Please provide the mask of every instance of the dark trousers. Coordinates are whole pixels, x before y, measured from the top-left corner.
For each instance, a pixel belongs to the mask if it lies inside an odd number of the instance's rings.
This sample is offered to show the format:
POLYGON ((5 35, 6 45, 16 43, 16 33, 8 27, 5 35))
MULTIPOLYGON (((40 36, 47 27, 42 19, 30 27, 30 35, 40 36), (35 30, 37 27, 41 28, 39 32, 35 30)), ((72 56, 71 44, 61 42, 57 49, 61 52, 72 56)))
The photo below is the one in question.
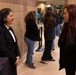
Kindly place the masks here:
POLYGON ((75 69, 71 68, 65 68, 66 74, 67 75, 75 75, 75 69))
POLYGON ((45 49, 42 56, 41 60, 51 60, 52 58, 51 52, 52 46, 52 41, 54 40, 45 40, 45 49))
POLYGON ((17 75, 17 68, 14 62, 10 62, 11 69, 12 73, 11 71, 12 74, 10 75, 17 75))

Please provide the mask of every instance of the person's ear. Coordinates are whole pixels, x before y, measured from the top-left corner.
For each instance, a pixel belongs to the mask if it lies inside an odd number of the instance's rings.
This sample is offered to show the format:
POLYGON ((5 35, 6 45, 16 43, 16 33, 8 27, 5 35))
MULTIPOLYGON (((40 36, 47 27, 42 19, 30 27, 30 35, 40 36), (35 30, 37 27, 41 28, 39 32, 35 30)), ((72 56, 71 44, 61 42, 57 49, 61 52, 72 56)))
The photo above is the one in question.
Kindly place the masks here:
POLYGON ((8 22, 7 21, 6 17, 5 19, 4 17, 4 23, 8 22))

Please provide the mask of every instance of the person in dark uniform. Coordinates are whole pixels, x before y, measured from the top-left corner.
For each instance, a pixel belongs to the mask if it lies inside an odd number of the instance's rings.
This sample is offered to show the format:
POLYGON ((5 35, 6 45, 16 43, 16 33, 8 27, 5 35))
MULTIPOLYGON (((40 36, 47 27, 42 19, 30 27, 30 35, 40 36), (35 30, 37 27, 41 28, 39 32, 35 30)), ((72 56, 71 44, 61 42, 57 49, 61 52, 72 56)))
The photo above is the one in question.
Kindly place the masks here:
POLYGON ((10 8, 5 8, 1 10, 0 13, 0 57, 8 57, 11 68, 11 73, 12 71, 11 75, 17 75, 17 69, 16 68, 19 63, 20 55, 19 48, 17 42, 17 40, 15 34, 13 30, 10 26, 13 22, 14 19, 13 12, 10 8))

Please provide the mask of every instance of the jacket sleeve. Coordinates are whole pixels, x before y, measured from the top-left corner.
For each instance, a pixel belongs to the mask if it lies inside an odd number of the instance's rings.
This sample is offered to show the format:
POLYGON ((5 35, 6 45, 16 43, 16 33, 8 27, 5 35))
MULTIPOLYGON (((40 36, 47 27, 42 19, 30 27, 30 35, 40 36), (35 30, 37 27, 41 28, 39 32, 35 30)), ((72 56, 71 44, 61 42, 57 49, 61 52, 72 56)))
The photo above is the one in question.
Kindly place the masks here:
POLYGON ((8 56, 8 53, 7 55, 8 51, 6 40, 4 33, 0 28, 0 56, 3 52, 5 55, 6 56, 8 56))
POLYGON ((67 38, 63 39, 62 34, 62 32, 59 37, 58 44, 59 47, 64 47, 66 43, 66 39, 67 38))
POLYGON ((40 35, 39 34, 40 32, 38 28, 36 23, 32 20, 28 23, 31 23, 29 24, 31 31, 32 29, 32 32, 35 36, 37 41, 40 40, 40 35))
POLYGON ((39 31, 36 23, 32 20, 29 22, 30 24, 29 23, 30 27, 35 35, 37 35, 39 31))
POLYGON ((16 56, 20 56, 20 53, 18 43, 16 41, 16 56))
POLYGON ((18 45, 16 36, 14 31, 11 27, 11 29, 15 36, 16 40, 15 47, 16 45, 16 56, 20 56, 19 46, 18 45))

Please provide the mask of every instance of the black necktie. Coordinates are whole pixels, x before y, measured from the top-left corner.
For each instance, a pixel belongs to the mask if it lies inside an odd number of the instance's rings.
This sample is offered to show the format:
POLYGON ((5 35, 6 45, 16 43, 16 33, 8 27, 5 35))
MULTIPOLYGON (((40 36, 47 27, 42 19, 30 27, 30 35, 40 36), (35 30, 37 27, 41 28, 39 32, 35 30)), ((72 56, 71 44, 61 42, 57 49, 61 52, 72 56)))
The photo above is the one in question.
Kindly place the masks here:
POLYGON ((10 30, 12 31, 12 28, 10 26, 9 29, 10 30))

